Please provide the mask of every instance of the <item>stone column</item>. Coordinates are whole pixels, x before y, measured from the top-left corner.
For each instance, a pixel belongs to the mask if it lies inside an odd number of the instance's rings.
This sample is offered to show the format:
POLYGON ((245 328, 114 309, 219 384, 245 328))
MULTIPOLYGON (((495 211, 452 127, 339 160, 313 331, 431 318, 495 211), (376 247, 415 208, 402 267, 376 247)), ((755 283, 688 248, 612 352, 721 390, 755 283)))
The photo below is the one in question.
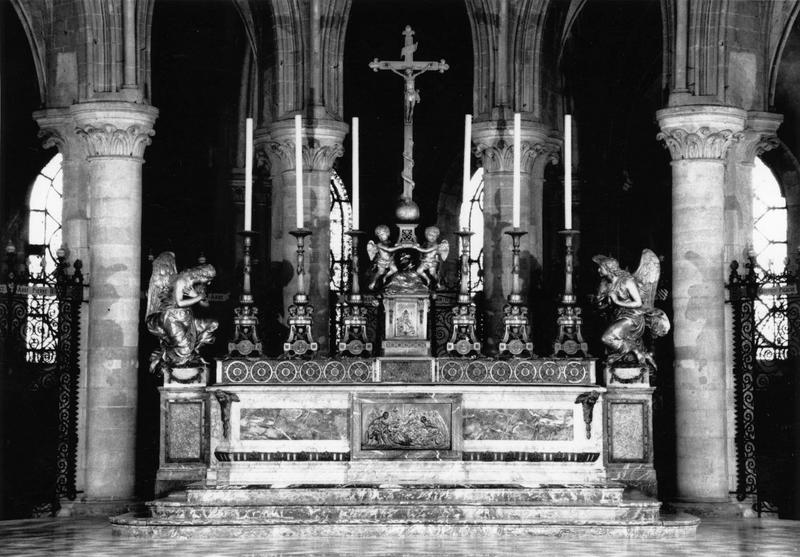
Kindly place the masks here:
POLYGON ((158 110, 149 106, 123 102, 96 102, 73 105, 70 109, 80 136, 85 140, 88 156, 87 182, 88 186, 90 223, 88 235, 91 274, 90 281, 86 447, 87 463, 85 494, 89 501, 125 500, 134 496, 138 361, 137 357, 139 328, 142 194, 141 171, 144 150, 150 143, 158 110))
MULTIPOLYGON (((43 141, 44 148, 57 147, 62 157, 63 204, 62 209, 62 242, 67 249, 68 259, 71 263, 79 259, 84 263, 83 273, 88 283, 90 277, 88 231, 89 231, 86 147, 85 143, 75 132, 75 122, 68 108, 56 108, 34 112, 33 116, 40 128, 39 136, 43 141)), ((76 490, 85 491, 86 469, 86 404, 87 373, 89 314, 87 304, 82 304, 80 318, 79 368, 82 372, 78 379, 78 439, 76 473, 76 490)))
POLYGON ((672 157, 673 303, 674 321, 677 488, 677 499, 695 503, 728 502, 728 447, 725 348, 726 339, 724 316, 726 265, 724 261, 725 169, 729 147, 743 135, 746 113, 738 108, 718 106, 681 106, 659 110, 657 116, 662 131, 658 137, 666 143, 672 157))
MULTIPOLYGON (((313 336, 318 343, 320 355, 328 355, 331 344, 329 335, 330 195, 330 177, 334 161, 345 153, 342 144, 349 127, 343 122, 331 120, 309 120, 303 119, 303 151, 304 227, 312 230, 313 235, 306 239, 305 254, 306 285, 314 314, 313 336)), ((296 241, 288 232, 296 228, 295 150, 294 120, 283 120, 273 124, 266 135, 257 133, 257 148, 265 150, 270 159, 273 180, 270 251, 273 265, 277 264, 284 270, 282 299, 284 317, 297 289, 296 258, 296 241)))
MULTIPOLYGON (((486 354, 495 354, 503 331, 502 310, 511 289, 511 239, 504 232, 512 228, 513 140, 513 119, 503 120, 475 121, 472 136, 477 156, 481 158, 484 171, 484 233, 483 258, 486 323, 486 354)), ((531 283, 531 277, 538 281, 541 273, 543 248, 542 214, 544 171, 546 164, 558 161, 556 154, 560 148, 560 140, 550 136, 551 130, 536 122, 523 120, 521 130, 521 211, 520 228, 529 232, 521 241, 521 275, 523 279, 523 292, 527 297, 535 285, 531 283)), ((529 314, 531 323, 537 323, 535 307, 529 314)))

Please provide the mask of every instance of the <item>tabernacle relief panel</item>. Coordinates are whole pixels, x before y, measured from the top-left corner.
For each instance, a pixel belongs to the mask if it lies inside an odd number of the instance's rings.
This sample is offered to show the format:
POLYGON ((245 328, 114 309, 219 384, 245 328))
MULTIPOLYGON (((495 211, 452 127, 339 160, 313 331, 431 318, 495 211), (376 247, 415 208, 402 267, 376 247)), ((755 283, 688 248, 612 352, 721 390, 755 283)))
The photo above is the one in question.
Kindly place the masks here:
POLYGON ((348 431, 348 409, 312 408, 243 408, 240 415, 240 440, 247 441, 255 440, 259 441, 290 440, 346 440, 348 431))
POLYGON ((553 441, 572 441, 574 437, 573 411, 568 409, 531 408, 533 409, 470 409, 464 412, 463 423, 464 440, 508 440, 553 441))
POLYGON ((352 458, 413 459, 457 459, 461 457, 461 395, 437 395, 433 396, 376 394, 372 395, 355 395, 353 401, 353 419, 352 458))

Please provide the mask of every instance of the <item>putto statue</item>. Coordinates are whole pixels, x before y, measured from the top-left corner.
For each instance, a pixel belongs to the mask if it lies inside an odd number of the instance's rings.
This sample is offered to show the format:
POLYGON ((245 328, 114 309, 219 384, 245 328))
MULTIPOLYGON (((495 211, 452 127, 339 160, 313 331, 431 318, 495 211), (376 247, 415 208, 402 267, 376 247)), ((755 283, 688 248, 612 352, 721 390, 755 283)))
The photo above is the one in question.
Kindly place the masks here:
POLYGON ((442 261, 446 260, 449 253, 449 244, 447 240, 438 241, 440 234, 439 228, 435 226, 425 228, 425 234, 426 242, 423 248, 417 248, 421 255, 420 263, 416 271, 426 285, 437 284, 438 280, 439 268, 442 261))
POLYGON ((612 307, 614 320, 603 333, 602 340, 608 350, 607 365, 623 367, 646 366, 655 371, 656 367, 652 354, 645 346, 643 339, 646 327, 653 338, 663 336, 669 332, 670 324, 664 312, 653 306, 660 272, 660 260, 649 248, 642 251, 639 268, 632 274, 620 268, 618 261, 611 257, 596 255, 592 259, 598 266, 598 271, 602 278, 597 297, 598 306, 602 309, 612 307))
POLYGON ((198 367, 206 363, 199 355, 199 350, 203 345, 212 343, 219 324, 217 320, 206 318, 196 318, 192 309, 194 305, 208 306, 206 288, 216 274, 214 267, 208 264, 202 264, 177 273, 174 252, 163 252, 153 261, 153 270, 149 285, 147 303, 146 324, 149 331, 160 339, 160 349, 154 351, 151 356, 150 367, 151 372, 162 374, 166 371, 175 368, 198 367))
POLYGON ((399 271, 394 261, 394 252, 401 248, 398 246, 392 246, 389 240, 390 234, 389 226, 384 225, 378 225, 375 230, 375 234, 378 240, 377 243, 370 239, 366 246, 369 259, 373 261, 376 267, 376 274, 368 287, 373 290, 379 282, 384 285, 390 280, 392 276, 399 271))

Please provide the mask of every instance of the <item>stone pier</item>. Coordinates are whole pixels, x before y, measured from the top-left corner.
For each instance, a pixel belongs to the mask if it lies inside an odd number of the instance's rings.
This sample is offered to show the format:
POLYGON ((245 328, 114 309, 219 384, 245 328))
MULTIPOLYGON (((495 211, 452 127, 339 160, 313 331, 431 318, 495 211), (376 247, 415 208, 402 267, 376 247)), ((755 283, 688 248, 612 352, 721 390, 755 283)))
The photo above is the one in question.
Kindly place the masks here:
POLYGON ((90 221, 88 236, 91 276, 89 319, 86 447, 87 465, 85 496, 91 502, 123 500, 133 498, 135 477, 135 434, 136 430, 140 286, 142 177, 143 152, 154 134, 153 127, 158 111, 151 106, 122 102, 94 102, 74 105, 70 108, 79 136, 85 140, 88 157, 87 177, 90 221))
POLYGON ((744 110, 723 106, 680 106, 657 111, 657 117, 662 131, 658 137, 666 143, 672 157, 672 191, 673 265, 672 278, 674 318, 677 487, 679 500, 697 503, 724 503, 729 500, 728 465, 728 441, 724 313, 726 264, 724 260, 725 234, 725 184, 726 162, 731 145, 742 137, 747 114, 744 110))

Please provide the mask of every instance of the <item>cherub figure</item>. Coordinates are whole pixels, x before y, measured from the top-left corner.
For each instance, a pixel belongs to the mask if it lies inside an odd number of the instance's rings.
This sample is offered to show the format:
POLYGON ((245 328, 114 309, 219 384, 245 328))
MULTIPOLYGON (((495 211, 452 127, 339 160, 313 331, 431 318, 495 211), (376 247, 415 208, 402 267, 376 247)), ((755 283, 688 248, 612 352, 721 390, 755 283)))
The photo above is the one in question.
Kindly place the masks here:
POLYGON ((218 321, 210 318, 196 318, 192 307, 197 304, 208 307, 206 288, 216 274, 214 267, 206 263, 177 273, 174 252, 163 252, 153 261, 153 271, 149 285, 146 324, 149 331, 160 339, 160 348, 151 355, 150 371, 162 374, 166 369, 180 367, 190 367, 206 364, 199 354, 201 346, 214 342, 214 333, 218 327, 218 321))
POLYGON ((651 352, 644 346, 643 336, 647 327, 653 337, 663 336, 669 331, 670 325, 665 313, 661 310, 653 306, 660 272, 660 263, 658 258, 649 248, 642 251, 640 264, 636 272, 632 274, 620 268, 618 260, 598 254, 591 259, 598 264, 598 271, 602 278, 597 297, 599 308, 614 306, 614 321, 608 326, 601 339, 609 350, 608 365, 629 362, 657 369, 651 352))
POLYGON ((367 252, 370 259, 374 261, 377 269, 375 276, 369 286, 369 288, 374 290, 380 279, 383 285, 387 284, 392 276, 399 271, 394 261, 394 252, 401 248, 398 246, 392 246, 389 242, 390 231, 387 225, 378 225, 375 230, 375 234, 378 239, 377 243, 371 240, 367 244, 367 252))
POLYGON ((440 230, 435 226, 425 228, 425 234, 426 242, 423 248, 417 248, 422 256, 416 272, 427 286, 438 281, 438 273, 441 262, 445 260, 449 253, 449 244, 447 240, 438 241, 440 234, 440 230))

